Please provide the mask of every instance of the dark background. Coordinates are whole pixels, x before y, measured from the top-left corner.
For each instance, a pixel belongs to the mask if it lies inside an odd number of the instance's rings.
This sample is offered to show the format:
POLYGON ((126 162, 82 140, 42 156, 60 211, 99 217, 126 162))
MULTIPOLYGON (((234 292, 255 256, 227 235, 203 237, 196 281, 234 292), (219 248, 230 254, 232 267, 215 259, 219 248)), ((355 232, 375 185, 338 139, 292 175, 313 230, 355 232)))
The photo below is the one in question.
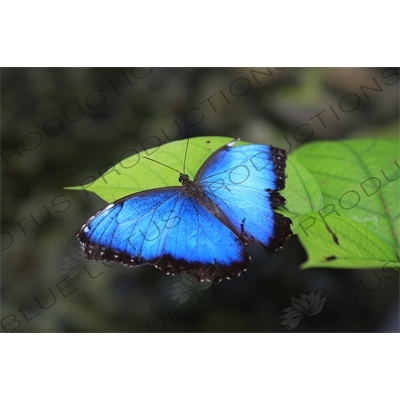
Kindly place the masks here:
POLYGON ((172 299, 173 284, 182 283, 182 276, 170 277, 152 267, 132 269, 121 266, 108 267, 100 263, 85 262, 77 240, 73 236, 81 225, 105 203, 95 195, 62 189, 97 178, 111 166, 133 153, 175 139, 199 136, 220 136, 239 137, 248 142, 271 144, 291 151, 302 144, 313 141, 365 137, 397 138, 399 130, 399 70, 384 68, 269 68, 122 68, 2 68, 2 145, 2 201, 1 304, 2 332, 282 332, 282 309, 292 306, 290 298, 321 291, 328 301, 320 314, 303 319, 291 332, 391 332, 399 330, 399 279, 396 271, 370 270, 311 269, 302 271, 299 266, 307 257, 295 236, 279 254, 258 253, 255 264, 245 275, 234 281, 227 281, 191 295, 188 301, 180 306, 172 299), (66 281, 60 271, 72 265, 85 266, 75 278, 66 281))

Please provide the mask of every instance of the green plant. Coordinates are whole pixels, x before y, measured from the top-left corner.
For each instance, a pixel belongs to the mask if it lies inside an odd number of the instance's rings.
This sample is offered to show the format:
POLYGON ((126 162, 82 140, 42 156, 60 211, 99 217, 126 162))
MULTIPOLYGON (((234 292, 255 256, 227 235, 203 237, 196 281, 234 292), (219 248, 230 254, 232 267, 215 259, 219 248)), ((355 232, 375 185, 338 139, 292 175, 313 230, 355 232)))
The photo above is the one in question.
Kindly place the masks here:
MULTIPOLYGON (((399 224, 399 196, 400 190, 399 141, 372 139, 316 142, 303 145, 288 157, 286 170, 287 176, 286 187, 281 193, 287 199, 286 207, 277 211, 293 219, 292 231, 298 236, 308 255, 308 259, 302 266, 303 268, 318 267, 351 268, 396 268, 400 267, 399 224)), ((179 185, 177 174, 159 164, 146 160, 144 156, 153 158, 157 161, 177 170, 187 173, 192 179, 201 165, 215 150, 233 139, 225 137, 202 137, 191 139, 185 168, 183 164, 187 140, 173 142, 154 148, 143 151, 125 159, 90 184, 66 189, 92 191, 108 202, 145 190, 160 187, 179 185)))

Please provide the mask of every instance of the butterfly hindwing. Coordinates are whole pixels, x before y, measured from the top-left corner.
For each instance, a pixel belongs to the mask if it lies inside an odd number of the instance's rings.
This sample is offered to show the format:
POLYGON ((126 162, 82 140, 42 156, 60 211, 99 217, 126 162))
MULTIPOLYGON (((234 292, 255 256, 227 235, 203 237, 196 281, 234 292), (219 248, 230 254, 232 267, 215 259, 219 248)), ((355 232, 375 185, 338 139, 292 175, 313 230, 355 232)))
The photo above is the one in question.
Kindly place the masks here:
POLYGON ((243 244, 233 232, 208 211, 195 199, 189 196, 179 186, 145 191, 119 200, 103 208, 84 225, 78 233, 87 258, 97 260, 118 261, 131 266, 146 264, 153 264, 167 273, 175 274, 184 271, 193 271, 202 267, 209 268, 208 274, 215 273, 224 277, 236 276, 249 267, 250 259, 245 253, 243 244))

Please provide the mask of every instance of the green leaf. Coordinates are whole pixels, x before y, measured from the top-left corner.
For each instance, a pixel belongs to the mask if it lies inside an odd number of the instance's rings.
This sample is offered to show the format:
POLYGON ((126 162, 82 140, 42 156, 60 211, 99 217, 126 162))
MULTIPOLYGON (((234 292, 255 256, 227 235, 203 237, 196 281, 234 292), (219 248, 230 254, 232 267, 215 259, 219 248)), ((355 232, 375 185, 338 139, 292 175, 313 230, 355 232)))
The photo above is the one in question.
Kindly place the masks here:
POLYGON ((317 211, 321 209, 323 205, 323 199, 321 191, 318 184, 312 174, 297 160, 295 156, 288 156, 286 171, 287 176, 285 189, 281 193, 286 200, 286 209, 279 209, 279 213, 283 214, 291 219, 293 223, 292 228, 293 233, 298 233, 298 219, 304 214, 311 211, 317 211))
POLYGON ((321 189, 324 207, 319 210, 322 214, 344 216, 360 224, 386 243, 396 255, 400 256, 399 231, 400 209, 399 204, 400 186, 399 141, 372 139, 358 139, 333 142, 328 141, 311 143, 301 147, 294 152, 295 157, 312 173, 321 189))
POLYGON ((302 268, 318 267, 355 268, 399 267, 400 263, 397 260, 396 255, 388 244, 359 223, 343 216, 331 215, 324 216, 316 212, 310 212, 302 216, 299 221, 299 228, 298 236, 308 255, 308 259, 302 266, 302 268))
MULTIPOLYGON (((184 172, 184 159, 186 148, 188 143, 187 139, 168 143, 158 147, 148 149, 125 159, 111 168, 95 181, 87 185, 72 187, 67 187, 64 189, 77 190, 85 190, 93 192, 109 203, 121 198, 144 190, 162 187, 179 185, 177 173, 166 167, 144 158, 149 157, 179 171, 184 172)), ((185 171, 192 180, 197 171, 207 158, 220 147, 234 139, 227 137, 216 137, 198 137, 189 140, 185 171)), ((247 142, 239 141, 238 144, 246 144, 247 142)))

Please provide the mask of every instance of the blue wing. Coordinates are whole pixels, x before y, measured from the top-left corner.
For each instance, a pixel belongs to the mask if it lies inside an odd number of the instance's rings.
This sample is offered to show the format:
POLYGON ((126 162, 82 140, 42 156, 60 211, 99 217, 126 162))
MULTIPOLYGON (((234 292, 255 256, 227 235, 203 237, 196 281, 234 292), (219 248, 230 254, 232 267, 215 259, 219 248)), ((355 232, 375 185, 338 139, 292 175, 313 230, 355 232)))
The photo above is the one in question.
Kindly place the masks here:
POLYGON ((243 243, 236 234, 202 206, 196 199, 188 195, 179 186, 150 190, 126 197, 108 205, 87 221, 77 233, 88 259, 115 261, 131 266, 146 264, 152 264, 167 273, 175 274, 185 271, 194 271, 206 266, 208 276, 214 274, 227 277, 237 276, 249 267, 250 259, 245 252, 243 243))
POLYGON ((291 232, 289 219, 275 212, 274 208, 286 202, 278 191, 284 188, 286 155, 283 150, 263 145, 249 145, 233 147, 236 141, 229 143, 210 156, 197 173, 193 183, 186 178, 186 184, 181 187, 171 187, 150 190, 126 197, 108 205, 87 221, 77 233, 88 259, 114 261, 131 266, 153 264, 164 272, 173 274, 185 271, 197 271, 200 278, 204 278, 202 270, 210 280, 214 273, 220 278, 237 276, 250 266, 250 257, 246 254, 244 246, 258 240, 271 251, 283 245, 291 232))
POLYGON ((259 241, 269 250, 273 251, 282 246, 292 233, 290 228, 291 220, 274 211, 274 208, 284 204, 286 200, 277 192, 284 188, 285 177, 284 172, 286 164, 286 154, 284 150, 265 145, 247 145, 232 147, 237 141, 233 141, 224 146, 208 158, 196 175, 194 182, 201 187, 206 196, 220 209, 224 216, 224 221, 237 236, 247 244, 259 241))

